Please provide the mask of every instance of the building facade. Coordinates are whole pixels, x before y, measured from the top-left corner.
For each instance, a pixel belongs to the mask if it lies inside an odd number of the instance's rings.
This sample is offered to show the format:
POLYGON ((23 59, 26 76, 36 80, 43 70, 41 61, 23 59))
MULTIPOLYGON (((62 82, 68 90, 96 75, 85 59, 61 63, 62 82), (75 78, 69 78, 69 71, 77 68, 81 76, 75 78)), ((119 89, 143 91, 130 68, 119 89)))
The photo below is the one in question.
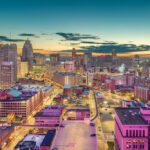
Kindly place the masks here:
POLYGON ((28 40, 26 40, 23 46, 22 51, 22 61, 28 62, 28 67, 30 72, 32 70, 33 62, 33 50, 31 42, 28 40))
POLYGON ((116 150, 149 150, 150 148, 150 108, 142 107, 144 108, 116 108, 115 125, 115 129, 114 133, 115 139, 115 144, 116 150))
POLYGON ((15 73, 13 72, 15 72, 15 68, 14 67, 13 62, 2 62, 1 66, 0 67, 0 71, 1 69, 0 74, 0 89, 6 89, 14 85, 15 85, 15 79, 14 81, 15 76, 14 78, 15 73))
POLYGON ((35 118, 35 125, 46 126, 54 126, 59 125, 60 121, 60 117, 62 112, 62 107, 58 105, 59 106, 55 105, 57 106, 47 106, 44 108, 34 116, 35 118))
MULTIPOLYGON (((4 45, 0 45, 0 66, 1 66, 3 62, 10 62, 12 63, 12 67, 14 71, 13 72, 12 76, 14 84, 17 80, 17 45, 15 44, 6 44, 4 45)), ((0 71, 1 73, 2 71, 0 69, 0 71)), ((2 69, 3 67, 0 68, 2 69)))
POLYGON ((67 84, 67 85, 70 84, 71 86, 75 86, 79 84, 80 84, 81 77, 79 76, 81 75, 71 72, 55 72, 53 76, 53 81, 58 83, 59 84, 63 86, 67 84))

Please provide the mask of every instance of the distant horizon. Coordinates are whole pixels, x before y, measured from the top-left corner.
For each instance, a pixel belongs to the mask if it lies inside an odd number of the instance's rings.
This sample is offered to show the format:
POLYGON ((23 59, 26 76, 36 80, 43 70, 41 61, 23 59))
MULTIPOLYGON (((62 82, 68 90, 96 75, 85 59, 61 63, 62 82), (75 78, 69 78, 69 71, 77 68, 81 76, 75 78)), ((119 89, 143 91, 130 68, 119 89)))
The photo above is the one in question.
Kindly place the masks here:
POLYGON ((92 52, 109 53, 108 51, 111 51, 111 47, 118 47, 118 53, 138 52, 143 53, 149 55, 150 43, 150 29, 149 31, 150 22, 149 18, 150 14, 150 1, 146 0, 138 0, 134 1, 128 0, 88 0, 84 1, 78 0, 57 0, 53 1, 47 0, 12 0, 1 1, 0 10, 1 23, 0 26, 1 30, 0 35, 0 42, 5 43, 9 42, 12 43, 17 43, 18 49, 22 48, 24 41, 27 39, 31 40, 34 49, 42 49, 48 51, 55 51, 70 50, 75 47, 76 49, 89 50, 92 52), (139 49, 139 45, 144 45, 144 47, 140 47, 139 49), (103 46, 103 49, 100 47, 103 46))

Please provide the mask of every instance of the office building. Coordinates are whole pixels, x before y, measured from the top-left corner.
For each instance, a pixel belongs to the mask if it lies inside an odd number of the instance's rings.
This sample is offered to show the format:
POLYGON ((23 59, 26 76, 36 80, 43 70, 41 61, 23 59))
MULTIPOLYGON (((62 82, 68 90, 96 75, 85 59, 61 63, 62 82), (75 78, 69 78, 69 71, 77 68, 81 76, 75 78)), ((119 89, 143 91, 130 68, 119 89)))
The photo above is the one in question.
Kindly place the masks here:
POLYGON ((70 84, 71 86, 75 86, 80 84, 81 76, 78 74, 71 72, 55 72, 53 76, 53 81, 54 81, 59 84, 63 86, 67 84, 70 84))
POLYGON ((28 62, 23 61, 22 62, 20 58, 18 58, 18 66, 17 77, 19 78, 23 78, 29 73, 28 66, 28 62))
POLYGON ((83 120, 86 119, 84 120, 88 119, 86 120, 90 119, 90 111, 88 107, 77 107, 75 108, 67 108, 66 113, 67 119, 70 120, 83 120))
POLYGON ((67 72, 74 71, 75 69, 75 62, 73 61, 65 61, 64 64, 64 70, 67 72))
POLYGON ((43 86, 31 84, 20 84, 5 90, 0 91, 0 117, 6 119, 7 119, 8 116, 14 116, 14 118, 16 118, 18 117, 23 119, 27 117, 34 111, 36 107, 43 103, 45 98, 47 98, 49 95, 51 91, 51 86, 43 86))
POLYGON ((53 65, 55 65, 59 62, 60 56, 59 54, 50 54, 50 63, 53 65))
POLYGON ((12 44, 8 45, 10 44, 4 44, 6 45, 1 45, 0 48, 0 65, 4 62, 12 62, 12 66, 14 69, 13 76, 12 74, 13 78, 13 81, 16 82, 17 80, 17 46, 16 44, 12 44))
POLYGON ((92 57, 92 53, 90 52, 85 52, 83 58, 83 63, 86 69, 92 65, 91 63, 92 57))
POLYGON ((14 81, 15 76, 14 78, 15 72, 14 74, 15 70, 14 67, 13 62, 2 62, 1 66, 0 67, 0 71, 1 69, 0 74, 0 89, 5 89, 9 88, 14 85, 15 85, 15 79, 14 81))
POLYGON ((23 46, 22 51, 22 61, 28 62, 28 67, 30 72, 32 70, 33 62, 33 50, 31 42, 28 40, 26 40, 23 46))
POLYGON ((46 61, 46 56, 42 54, 38 53, 34 53, 33 56, 33 61, 34 65, 43 65, 46 61))
POLYGON ((115 129, 114 133, 115 139, 115 146, 116 150, 136 150, 134 149, 141 150, 149 150, 150 148, 150 108, 143 107, 141 108, 116 108, 115 125, 115 129))
POLYGON ((134 89, 134 93, 135 97, 145 101, 145 102, 149 102, 150 98, 150 87, 146 86, 142 86, 138 85, 140 86, 135 86, 134 89))
POLYGON ((142 77, 135 77, 135 85, 139 86, 137 85, 144 86, 150 87, 150 78, 142 77))
POLYGON ((52 106, 52 105, 48 106, 47 106, 44 108, 34 116, 35 120, 35 125, 44 126, 55 126, 59 125, 60 121, 60 117, 62 113, 62 106, 56 105, 52 106))
POLYGON ((21 141, 15 146, 14 150, 50 150, 52 143, 56 133, 56 130, 54 129, 52 130, 47 130, 49 131, 45 134, 27 134, 22 141, 21 141))
POLYGON ((113 61, 117 59, 117 52, 114 48, 112 51, 112 59, 113 61))
POLYGON ((77 49, 73 48, 72 53, 72 61, 76 62, 76 50, 77 49))

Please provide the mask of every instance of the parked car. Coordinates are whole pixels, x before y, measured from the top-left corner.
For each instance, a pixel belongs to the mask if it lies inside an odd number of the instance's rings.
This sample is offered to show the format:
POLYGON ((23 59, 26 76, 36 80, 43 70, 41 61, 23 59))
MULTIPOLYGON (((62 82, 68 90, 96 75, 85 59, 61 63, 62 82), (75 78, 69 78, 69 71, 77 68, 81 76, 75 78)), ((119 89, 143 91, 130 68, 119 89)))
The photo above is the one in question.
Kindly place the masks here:
POLYGON ((91 122, 90 125, 91 126, 95 126, 95 123, 91 122))
POLYGON ((58 147, 54 147, 54 148, 51 149, 53 150, 58 150, 58 147))
POLYGON ((94 133, 90 135, 91 137, 96 136, 96 134, 94 133))
POLYGON ((62 124, 60 124, 59 127, 64 127, 64 125, 62 124))

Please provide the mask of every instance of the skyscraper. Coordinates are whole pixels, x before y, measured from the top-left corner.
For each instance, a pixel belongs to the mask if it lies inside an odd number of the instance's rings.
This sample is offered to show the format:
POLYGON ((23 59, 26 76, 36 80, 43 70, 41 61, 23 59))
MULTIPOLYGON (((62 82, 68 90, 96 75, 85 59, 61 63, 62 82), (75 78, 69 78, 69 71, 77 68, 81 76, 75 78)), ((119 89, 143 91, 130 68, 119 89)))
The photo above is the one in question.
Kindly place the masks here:
POLYGON ((91 63, 92 57, 92 53, 90 52, 85 52, 84 55, 83 62, 84 60, 84 65, 86 69, 92 65, 91 63))
POLYGON ((0 89, 6 89, 14 85, 15 83, 15 79, 14 81, 15 76, 14 78, 15 74, 14 66, 13 62, 9 62, 11 61, 7 62, 6 61, 1 64, 0 72, 1 70, 0 75, 0 89))
POLYGON ((29 71, 33 70, 32 69, 33 63, 33 50, 31 42, 28 40, 26 40, 23 47, 22 52, 22 61, 27 61, 28 63, 29 71))
POLYGON ((60 55, 56 53, 57 54, 50 54, 50 61, 52 65, 56 65, 58 62, 60 58, 60 55))
POLYGON ((12 67, 14 68, 14 72, 13 77, 14 82, 18 81, 17 80, 17 45, 15 44, 9 44, 11 45, 7 44, 5 45, 1 45, 0 48, 0 66, 4 61, 7 62, 11 62, 13 63, 12 67))
POLYGON ((112 60, 116 60, 117 58, 117 52, 114 48, 112 51, 112 60))
POLYGON ((75 63, 76 59, 76 50, 77 49, 73 48, 72 53, 72 59, 75 63))

